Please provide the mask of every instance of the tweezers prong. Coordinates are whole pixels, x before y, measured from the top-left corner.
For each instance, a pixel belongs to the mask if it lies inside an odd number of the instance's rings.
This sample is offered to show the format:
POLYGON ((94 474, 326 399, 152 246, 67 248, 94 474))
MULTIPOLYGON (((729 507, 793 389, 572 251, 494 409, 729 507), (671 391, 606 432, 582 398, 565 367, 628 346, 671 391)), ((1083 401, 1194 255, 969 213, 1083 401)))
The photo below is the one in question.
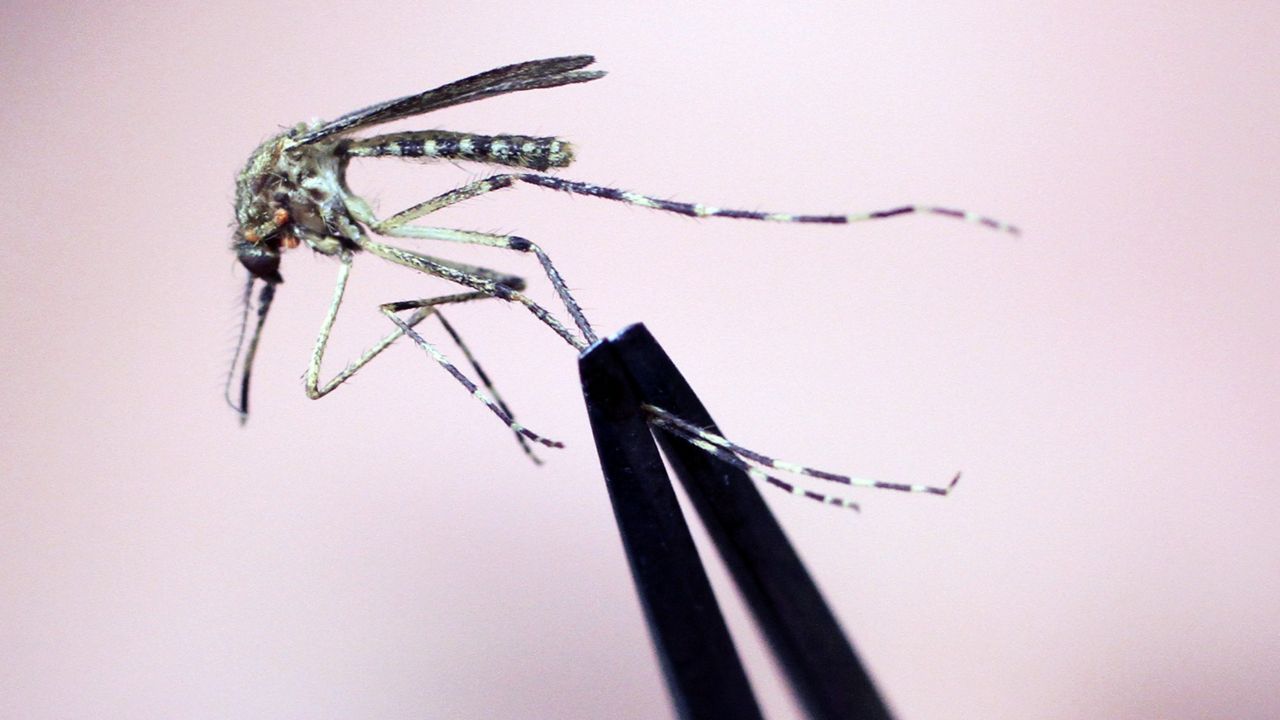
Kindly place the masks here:
POLYGON ((648 330, 638 323, 586 349, 579 361, 588 410, 615 513, 651 629, 681 716, 685 718, 759 717, 759 711, 748 685, 739 689, 733 676, 742 670, 657 452, 654 437, 682 484, 809 716, 826 720, 886 720, 892 716, 816 586, 753 483, 742 470, 719 461, 673 434, 651 431, 640 403, 657 405, 694 424, 719 433, 704 406, 648 330))

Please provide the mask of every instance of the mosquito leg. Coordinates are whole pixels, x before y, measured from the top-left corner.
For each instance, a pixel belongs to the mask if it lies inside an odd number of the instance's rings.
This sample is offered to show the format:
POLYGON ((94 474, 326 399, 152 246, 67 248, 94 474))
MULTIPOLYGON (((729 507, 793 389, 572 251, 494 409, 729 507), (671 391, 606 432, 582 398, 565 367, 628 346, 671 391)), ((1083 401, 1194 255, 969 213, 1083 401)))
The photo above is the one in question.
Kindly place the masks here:
POLYGON ((384 304, 379 308, 397 327, 400 332, 408 336, 471 393, 474 397, 482 402, 515 433, 531 441, 553 448, 564 448, 563 443, 543 437, 529 430, 515 420, 501 401, 482 390, 464 374, 433 344, 426 340, 397 313, 409 309, 418 309, 437 304, 438 299, 404 301, 384 304))
MULTIPOLYGON (((588 344, 595 341, 596 337, 579 306, 546 253, 526 238, 415 226, 408 223, 445 208, 481 195, 511 187, 518 181, 539 187, 595 197, 693 217, 720 217, 790 223, 845 224, 915 213, 928 213, 960 218, 998 230, 1018 234, 1017 228, 971 212, 928 205, 906 205, 887 210, 850 214, 810 215, 726 209, 700 204, 677 202, 617 189, 533 173, 507 173, 496 175, 453 189, 379 221, 364 203, 356 207, 358 219, 376 233, 387 236, 443 240, 498 247, 535 254, 554 287, 588 344)), ((391 145, 380 141, 376 146, 391 145)))
MULTIPOLYGON (((439 305, 486 299, 493 295, 477 291, 402 303, 402 309, 414 308, 415 312, 405 321, 397 317, 397 328, 369 348, 331 379, 321 385, 319 378, 323 357, 344 293, 350 271, 351 257, 347 254, 340 257, 341 264, 333 298, 320 332, 305 379, 305 387, 308 397, 315 399, 325 396, 347 380, 398 339, 405 334, 405 328, 412 329, 428 316, 435 314, 461 350, 504 415, 499 417, 513 418, 512 412, 498 394, 491 381, 455 330, 436 309, 439 305)), ((522 448, 535 463, 541 463, 528 445, 525 435, 512 427, 522 448)))
POLYGON ((318 399, 330 393, 394 342, 403 332, 390 334, 368 349, 336 376, 321 386, 319 380, 322 363, 332 329, 342 302, 350 272, 352 260, 350 253, 339 254, 340 266, 333 296, 320 330, 305 377, 304 385, 307 396, 312 399, 318 399))
MULTIPOLYGON (((439 310, 435 309, 434 314, 456 345, 460 349, 487 392, 508 417, 514 418, 514 414, 499 393, 487 374, 473 355, 458 333, 439 310)), ((515 432, 515 438, 527 456, 536 464, 541 465, 542 461, 533 451, 525 436, 519 432, 515 432)), ((412 328, 417 324, 416 319, 423 317, 429 312, 431 308, 419 308, 405 323, 412 328)), ((397 327, 397 333, 402 332, 397 327)))
POLYGON ((580 339, 547 310, 517 289, 501 281, 501 275, 491 270, 449 262, 401 248, 380 243, 365 237, 361 242, 362 248, 388 261, 469 287, 488 295, 523 305, 534 315, 577 350, 583 350, 593 341, 580 339))
MULTIPOLYGON (((351 255, 345 254, 339 257, 341 263, 333 297, 320 331, 304 381, 307 396, 312 399, 318 399, 327 395, 352 376, 404 334, 400 329, 391 332, 365 351, 331 379, 321 384, 319 378, 323 359, 334 323, 343 298, 350 271, 351 255)), ((443 297, 437 304, 448 302, 463 302, 491 297, 485 293, 476 292, 443 297)), ((411 327, 415 326, 432 313, 431 306, 425 306, 405 323, 411 327)))
POLYGON ((417 226, 408 223, 450 206, 481 195, 511 187, 518 181, 540 187, 596 197, 694 217, 721 217, 795 223, 842 224, 885 218, 914 213, 931 213, 961 218, 999 230, 1017 234, 1017 228, 974 213, 934 206, 909 205, 887 210, 855 214, 831 215, 805 215, 724 209, 698 204, 676 202, 607 187, 532 173, 508 173, 496 175, 453 189, 382 220, 378 220, 364 203, 354 206, 358 219, 378 234, 395 237, 441 240, 496 247, 535 254, 558 295, 589 345, 598 339, 579 305, 547 254, 531 241, 521 237, 417 226))
POLYGON ((734 452, 697 433, 686 432, 682 426, 655 415, 651 422, 653 426, 668 432, 726 463, 743 470, 749 478, 759 483, 770 485, 791 494, 805 497, 823 504, 834 505, 860 511, 860 507, 856 502, 840 497, 810 490, 778 478, 750 464, 734 452))
POLYGON ((844 224, 889 218, 909 214, 935 214, 961 219, 1015 235, 1020 234, 1016 227, 976 213, 933 205, 911 204, 883 210, 846 214, 799 214, 728 209, 696 203, 678 202, 609 187, 534 173, 505 173, 480 180, 450 191, 393 215, 374 227, 376 233, 397 227, 449 206, 480 195, 510 187, 517 181, 544 188, 620 202, 642 207, 694 217, 717 217, 791 223, 828 224, 844 224))
POLYGON ((451 190, 418 204, 380 221, 375 221, 371 226, 374 231, 382 234, 444 208, 487 193, 511 187, 522 174, 514 173, 506 173, 492 176, 451 190))
POLYGON ((896 483, 845 476, 775 459, 753 451, 716 434, 692 424, 661 408, 646 404, 642 408, 651 415, 653 424, 683 438, 694 445, 723 459, 724 452, 744 463, 751 462, 784 472, 828 481, 851 486, 868 487, 914 493, 924 493, 945 496, 950 494, 960 479, 958 472, 946 486, 896 483))
POLYGON ((549 257, 539 246, 522 237, 413 225, 402 225, 389 227, 374 227, 375 232, 394 237, 438 240, 493 247, 534 254, 539 261, 545 274, 571 317, 588 344, 594 343, 598 338, 578 303, 569 290, 562 276, 549 257))
POLYGON ((594 343, 598 339, 580 306, 570 292, 562 276, 544 251, 529 240, 516 236, 494 234, 406 225, 406 223, 442 208, 511 184, 515 175, 500 175, 458 188, 383 220, 378 220, 363 200, 348 203, 357 218, 377 234, 394 237, 439 240, 495 247, 533 254, 537 257, 553 287, 588 344, 594 343))
POLYGON ((545 175, 530 173, 512 174, 516 180, 536 186, 575 194, 591 196, 693 217, 719 217, 789 223, 844 224, 888 218, 913 213, 937 214, 961 219, 1015 235, 1019 233, 1018 228, 972 212, 929 205, 905 205, 890 209, 850 214, 798 214, 727 209, 695 203, 678 202, 607 187, 545 175))

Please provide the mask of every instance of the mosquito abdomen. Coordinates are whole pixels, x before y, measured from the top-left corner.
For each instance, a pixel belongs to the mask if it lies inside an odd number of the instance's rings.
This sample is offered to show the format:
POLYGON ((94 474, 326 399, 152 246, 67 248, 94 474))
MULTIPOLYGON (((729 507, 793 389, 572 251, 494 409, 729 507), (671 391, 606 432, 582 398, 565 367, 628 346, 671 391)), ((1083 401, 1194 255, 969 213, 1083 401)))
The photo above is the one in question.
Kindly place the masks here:
POLYGON ((353 157, 390 157, 459 159, 539 170, 570 165, 573 159, 572 147, 568 142, 554 137, 537 137, 518 135, 499 135, 493 136, 435 130, 399 132, 352 140, 340 147, 340 152, 353 157))

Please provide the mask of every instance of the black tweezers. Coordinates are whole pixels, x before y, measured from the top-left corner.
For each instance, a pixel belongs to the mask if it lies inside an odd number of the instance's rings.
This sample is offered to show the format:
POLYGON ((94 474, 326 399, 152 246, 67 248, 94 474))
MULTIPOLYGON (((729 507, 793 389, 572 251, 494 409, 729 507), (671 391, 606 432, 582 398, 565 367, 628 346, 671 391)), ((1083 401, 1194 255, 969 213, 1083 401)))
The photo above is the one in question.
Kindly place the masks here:
POLYGON ((691 720, 762 718, 760 711, 694 545, 658 451, 658 445, 676 473, 809 717, 825 720, 887 720, 892 715, 787 538, 744 471, 716 459, 674 435, 650 427, 641 403, 660 407, 696 425, 719 433, 709 414, 661 347, 641 323, 587 347, 578 360, 584 395, 612 505, 651 634, 679 717, 691 720))

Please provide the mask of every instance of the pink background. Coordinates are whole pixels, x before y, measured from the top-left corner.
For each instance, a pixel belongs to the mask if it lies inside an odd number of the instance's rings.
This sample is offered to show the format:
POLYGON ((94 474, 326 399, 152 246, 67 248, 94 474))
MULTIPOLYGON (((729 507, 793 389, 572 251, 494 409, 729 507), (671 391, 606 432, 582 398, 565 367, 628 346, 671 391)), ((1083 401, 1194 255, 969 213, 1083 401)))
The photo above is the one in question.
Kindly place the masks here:
MULTIPOLYGON (((871 210, 911 201, 954 203, 1025 227, 1022 240, 941 218, 910 218, 852 227, 800 227, 689 219, 523 187, 440 214, 442 225, 521 233, 548 248, 601 331, 646 320, 733 438, 781 457, 884 479, 936 482, 963 468, 961 491, 947 500, 863 492, 861 517, 766 493, 901 718, 1265 718, 1280 712, 1280 561, 1278 247, 1280 169, 1280 16, 1272 3, 1130 7, 829 5, 796 10, 725 2, 630 5, 545 2, 407 3, 365 10, 349 3, 5 4, 0 12, 5 239, 0 394, 0 716, 18 718, 655 718, 671 713, 618 541, 577 388, 575 354, 518 308, 478 305, 451 314, 526 423, 570 445, 533 468, 494 419, 413 347, 398 347, 324 402, 306 400, 300 382, 336 269, 330 259, 292 252, 259 360, 254 417, 242 431, 220 397, 243 275, 228 251, 233 176, 256 143, 284 124, 337 114, 513 61, 591 51, 611 75, 590 85, 499 98, 435 114, 407 126, 559 135, 577 143, 580 161, 560 175, 726 207, 806 212, 871 210)), ((387 328, 376 303, 439 292, 443 285, 362 257, 330 357, 332 370, 387 328)), ((484 167, 387 162, 361 162, 352 181, 387 213, 486 173, 484 167)), ((719 569, 715 576, 765 708, 776 718, 798 712, 719 569)), ((538 275, 529 257, 435 247, 435 251, 538 275)))

